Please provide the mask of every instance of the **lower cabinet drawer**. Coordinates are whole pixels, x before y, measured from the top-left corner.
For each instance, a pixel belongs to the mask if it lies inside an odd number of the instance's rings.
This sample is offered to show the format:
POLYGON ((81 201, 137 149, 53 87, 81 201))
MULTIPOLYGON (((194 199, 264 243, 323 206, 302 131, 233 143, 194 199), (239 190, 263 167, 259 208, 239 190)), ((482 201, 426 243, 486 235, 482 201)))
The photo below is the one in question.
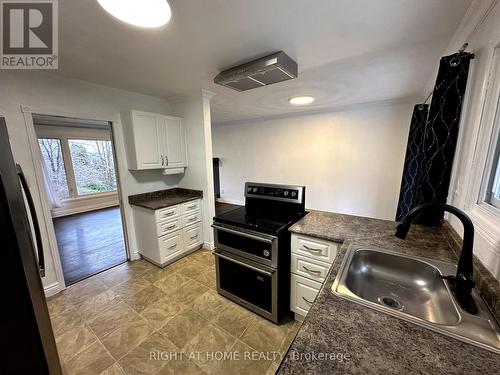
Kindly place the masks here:
POLYGON ((291 243, 291 252, 300 255, 319 261, 332 264, 338 252, 339 244, 334 242, 327 241, 302 235, 292 234, 291 243))
POLYGON ((158 239, 158 243, 160 252, 160 256, 162 261, 163 262, 174 256, 175 256, 183 252, 184 248, 183 240, 182 235, 182 231, 179 231, 172 234, 167 235, 163 236, 158 239))
POLYGON ((173 206, 161 209, 155 211, 155 217, 157 222, 158 222, 175 218, 179 216, 180 212, 180 206, 176 205, 178 206, 173 206))
POLYGON ((320 289, 322 284, 318 282, 293 274, 291 274, 291 291, 290 310, 302 316, 306 316, 320 289))
POLYGON ((187 250, 189 250, 203 243, 203 237, 202 222, 195 224, 185 228, 184 230, 185 234, 185 243, 187 250))
POLYGON ((187 214, 183 216, 183 220, 182 226, 189 226, 195 223, 197 223, 201 221, 201 211, 197 210, 199 211, 197 211, 190 213, 187 214))
POLYGON ((157 231, 158 237, 160 237, 167 234, 172 233, 182 228, 182 222, 180 217, 174 220, 164 221, 157 224, 157 231))
POLYGON ((322 283, 325 279, 327 275, 331 265, 327 263, 320 262, 304 256, 291 253, 291 272, 293 273, 322 283))

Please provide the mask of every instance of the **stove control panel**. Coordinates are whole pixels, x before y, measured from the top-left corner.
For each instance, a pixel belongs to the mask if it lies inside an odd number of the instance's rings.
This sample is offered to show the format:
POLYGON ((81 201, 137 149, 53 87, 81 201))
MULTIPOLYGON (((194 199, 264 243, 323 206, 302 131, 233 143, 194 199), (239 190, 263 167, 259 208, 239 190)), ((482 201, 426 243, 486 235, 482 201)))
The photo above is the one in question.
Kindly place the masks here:
POLYGON ((301 186, 296 186, 274 185, 270 184, 250 183, 245 183, 245 196, 248 197, 286 201, 290 202, 301 203, 305 188, 301 186))

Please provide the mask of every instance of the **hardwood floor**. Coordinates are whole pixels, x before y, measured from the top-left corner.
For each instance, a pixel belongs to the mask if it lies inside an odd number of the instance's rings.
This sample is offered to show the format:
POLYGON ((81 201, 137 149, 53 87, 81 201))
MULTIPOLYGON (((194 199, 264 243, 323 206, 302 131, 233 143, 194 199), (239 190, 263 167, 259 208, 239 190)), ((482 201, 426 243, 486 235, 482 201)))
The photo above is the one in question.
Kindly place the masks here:
POLYGON ((127 260, 124 241, 124 237, 120 211, 118 207, 105 209, 54 219, 54 225, 66 286, 122 263, 127 260))

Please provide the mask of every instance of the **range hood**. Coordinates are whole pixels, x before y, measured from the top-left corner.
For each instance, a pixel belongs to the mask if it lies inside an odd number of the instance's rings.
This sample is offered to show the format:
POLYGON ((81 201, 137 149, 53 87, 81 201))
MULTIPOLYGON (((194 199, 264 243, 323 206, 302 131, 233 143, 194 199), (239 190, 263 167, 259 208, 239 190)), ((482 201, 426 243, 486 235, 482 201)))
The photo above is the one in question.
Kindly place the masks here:
POLYGON ((268 85, 287 80, 297 78, 297 63, 282 51, 249 62, 223 71, 214 78, 214 83, 239 91, 244 91, 268 85))

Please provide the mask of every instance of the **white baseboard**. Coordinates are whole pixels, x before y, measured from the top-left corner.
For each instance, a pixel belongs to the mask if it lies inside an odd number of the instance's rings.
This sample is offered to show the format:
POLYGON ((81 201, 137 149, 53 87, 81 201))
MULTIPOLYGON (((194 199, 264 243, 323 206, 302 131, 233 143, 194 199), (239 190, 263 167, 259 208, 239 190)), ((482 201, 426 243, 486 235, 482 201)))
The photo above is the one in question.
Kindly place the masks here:
POLYGON ((141 256, 139 252, 137 251, 135 251, 130 253, 130 260, 133 261, 141 259, 141 256))
POLYGON ((211 251, 215 249, 215 247, 214 242, 209 242, 205 241, 203 245, 203 248, 211 251))
POLYGON ((223 198, 218 198, 217 197, 216 202, 232 204, 239 205, 244 205, 245 203, 244 201, 238 200, 229 199, 223 198))
POLYGON ((55 283, 49 285, 45 287, 44 288, 44 292, 46 297, 50 297, 60 292, 66 288, 60 283, 59 282, 55 282, 55 283))

